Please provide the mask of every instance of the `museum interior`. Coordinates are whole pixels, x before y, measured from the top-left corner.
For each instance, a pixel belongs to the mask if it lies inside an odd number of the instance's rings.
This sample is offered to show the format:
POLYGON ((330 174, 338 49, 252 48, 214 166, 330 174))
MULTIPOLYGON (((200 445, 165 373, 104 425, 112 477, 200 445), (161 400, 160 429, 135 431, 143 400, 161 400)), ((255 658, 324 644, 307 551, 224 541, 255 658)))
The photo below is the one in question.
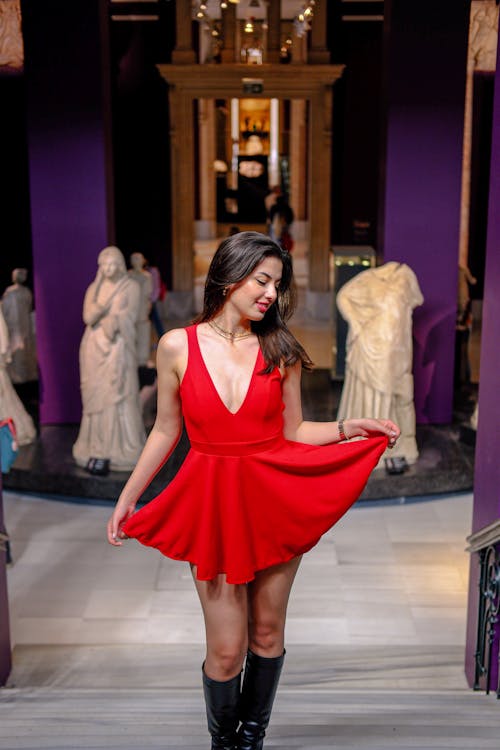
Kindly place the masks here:
MULTIPOLYGON (((212 257, 223 239, 250 230, 271 236, 292 257, 298 304, 288 324, 315 364, 301 376, 304 419, 325 422, 366 416, 395 419, 403 431, 396 448, 383 454, 354 507, 303 560, 288 618, 289 666, 268 742, 273 748, 497 748, 500 683, 500 424, 498 322, 500 316, 500 84, 498 0, 73 0, 3 0, 0 6, 0 66, 3 238, 0 268, 0 686, 1 748, 206 747, 206 729, 190 712, 199 712, 196 673, 203 658, 203 628, 188 569, 131 541, 119 552, 106 544, 105 524, 154 424, 157 392, 156 349, 164 332, 189 325, 203 311, 205 282, 212 257)), ((146 505, 173 480, 191 448, 184 430, 174 451, 140 497, 146 505)))

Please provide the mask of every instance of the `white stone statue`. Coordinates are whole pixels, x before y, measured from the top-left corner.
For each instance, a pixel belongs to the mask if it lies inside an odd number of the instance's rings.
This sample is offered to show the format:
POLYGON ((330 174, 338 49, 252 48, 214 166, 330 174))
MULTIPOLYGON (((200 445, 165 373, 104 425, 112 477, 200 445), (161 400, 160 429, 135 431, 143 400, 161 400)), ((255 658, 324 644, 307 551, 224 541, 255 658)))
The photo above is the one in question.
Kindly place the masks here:
POLYGON ((13 386, 7 370, 7 366, 10 360, 10 347, 8 331, 4 316, 2 310, 2 304, 0 304, 0 420, 8 418, 12 418, 15 425, 17 436, 17 441, 20 446, 29 444, 35 440, 36 436, 36 431, 32 419, 26 411, 13 386))
POLYGON ((150 360, 151 348, 151 323, 149 318, 151 310, 153 286, 153 281, 151 273, 144 268, 146 261, 142 253, 131 253, 130 260, 132 267, 127 273, 138 282, 141 291, 138 320, 136 324, 137 332, 137 344, 138 362, 139 366, 146 366, 150 360))
POLYGON ((80 372, 83 413, 78 438, 73 447, 73 456, 78 465, 86 466, 89 458, 109 459, 111 470, 131 470, 135 465, 145 441, 145 433, 141 413, 137 367, 136 326, 140 304, 140 286, 127 275, 124 257, 118 248, 111 246, 102 250, 98 257, 98 274, 85 293, 83 316, 86 327, 80 346, 80 372))
POLYGON ((2 298, 3 306, 3 312, 9 333, 11 360, 8 366, 8 372, 13 383, 22 383, 37 380, 38 376, 35 336, 32 316, 33 300, 31 290, 25 286, 27 275, 27 269, 19 268, 13 270, 12 275, 13 284, 6 289, 2 298))
POLYGON ((412 355, 412 310, 423 303, 423 297, 414 272, 405 264, 389 262, 379 267, 363 271, 340 288, 336 300, 339 311, 348 323, 348 329, 345 379, 337 418, 358 418, 363 416, 392 419, 401 427, 401 435, 396 447, 385 455, 404 456, 409 464, 419 458, 415 435, 415 414, 413 396, 412 355))

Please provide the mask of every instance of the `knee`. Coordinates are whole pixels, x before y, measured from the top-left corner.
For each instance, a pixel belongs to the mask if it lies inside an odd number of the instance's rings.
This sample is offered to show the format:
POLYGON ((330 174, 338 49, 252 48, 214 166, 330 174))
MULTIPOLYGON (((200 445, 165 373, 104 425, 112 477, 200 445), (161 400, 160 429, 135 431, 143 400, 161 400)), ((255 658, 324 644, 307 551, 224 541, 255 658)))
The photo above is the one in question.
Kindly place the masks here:
POLYGON ((272 657, 282 655, 284 646, 284 624, 281 620, 267 619, 268 620, 251 622, 249 629, 249 649, 260 655, 272 657))
POLYGON ((220 645, 210 647, 208 650, 205 671, 209 677, 221 681, 229 680, 241 671, 247 646, 246 644, 235 644, 233 645, 225 643, 220 645))

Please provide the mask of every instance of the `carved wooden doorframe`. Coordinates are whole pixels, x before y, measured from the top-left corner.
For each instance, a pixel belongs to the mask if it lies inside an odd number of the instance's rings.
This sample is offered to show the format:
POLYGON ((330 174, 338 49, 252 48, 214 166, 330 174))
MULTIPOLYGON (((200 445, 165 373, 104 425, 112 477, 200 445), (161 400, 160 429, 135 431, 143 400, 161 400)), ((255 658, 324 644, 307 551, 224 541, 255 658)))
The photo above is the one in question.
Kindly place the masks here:
POLYGON ((328 292, 329 268, 333 84, 342 74, 344 66, 324 65, 290 65, 268 64, 254 67, 238 64, 219 65, 159 65, 158 69, 169 87, 171 160, 173 277, 173 291, 186 293, 193 291, 193 256, 195 205, 194 200, 194 124, 193 101, 204 98, 245 98, 243 79, 257 79, 263 83, 262 94, 252 94, 253 98, 305 99, 309 102, 308 182, 309 266, 309 288, 316 292, 328 292))

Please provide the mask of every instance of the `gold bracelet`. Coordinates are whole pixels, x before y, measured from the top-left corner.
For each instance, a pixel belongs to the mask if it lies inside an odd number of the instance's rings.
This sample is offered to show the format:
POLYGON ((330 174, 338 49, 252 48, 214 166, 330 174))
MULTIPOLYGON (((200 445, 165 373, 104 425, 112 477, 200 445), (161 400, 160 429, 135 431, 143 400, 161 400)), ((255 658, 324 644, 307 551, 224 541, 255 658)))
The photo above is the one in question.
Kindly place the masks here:
POLYGON ((346 434, 344 428, 344 420, 343 418, 338 421, 338 429, 341 442, 342 441, 348 441, 349 439, 346 434))

